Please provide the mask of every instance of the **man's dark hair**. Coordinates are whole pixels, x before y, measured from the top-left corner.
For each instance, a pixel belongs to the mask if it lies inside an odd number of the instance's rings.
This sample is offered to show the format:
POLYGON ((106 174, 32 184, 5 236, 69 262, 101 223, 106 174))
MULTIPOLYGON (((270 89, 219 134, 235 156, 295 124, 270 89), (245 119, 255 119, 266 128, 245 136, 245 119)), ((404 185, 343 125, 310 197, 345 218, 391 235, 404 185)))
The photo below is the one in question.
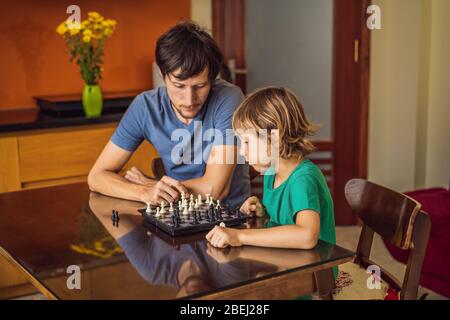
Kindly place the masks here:
POLYGON ((210 81, 214 81, 220 71, 223 60, 223 54, 214 39, 204 30, 196 24, 190 21, 185 21, 177 24, 160 37, 157 42, 155 55, 157 64, 161 71, 163 77, 180 68, 181 72, 176 77, 180 80, 184 80, 199 74, 208 66, 208 77, 210 81))

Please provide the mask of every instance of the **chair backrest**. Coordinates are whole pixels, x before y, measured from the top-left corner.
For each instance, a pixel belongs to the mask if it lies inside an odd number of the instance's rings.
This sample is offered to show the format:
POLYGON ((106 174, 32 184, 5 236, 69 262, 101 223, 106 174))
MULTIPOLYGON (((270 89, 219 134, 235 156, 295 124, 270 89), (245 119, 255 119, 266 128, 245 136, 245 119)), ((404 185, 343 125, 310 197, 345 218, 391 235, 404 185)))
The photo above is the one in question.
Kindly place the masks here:
POLYGON ((166 175, 166 172, 161 158, 157 157, 159 158, 154 158, 151 165, 154 177, 155 178, 159 180, 160 179, 165 175, 166 175))
POLYGON ((352 209, 366 225, 396 246, 403 249, 408 249, 410 245, 412 234, 412 228, 416 217, 420 210, 421 206, 418 202, 402 194, 362 179, 352 179, 345 185, 345 195, 348 203, 352 209))
POLYGON ((403 284, 399 285, 395 279, 385 271, 381 270, 389 280, 390 284, 394 284, 401 292, 401 299, 416 299, 423 261, 426 251, 431 225, 428 215, 420 210, 421 204, 407 196, 371 182, 361 179, 352 179, 345 185, 345 195, 348 203, 364 224, 358 244, 355 262, 365 266, 375 263, 369 260, 374 231, 397 247, 409 251, 409 256, 403 284))

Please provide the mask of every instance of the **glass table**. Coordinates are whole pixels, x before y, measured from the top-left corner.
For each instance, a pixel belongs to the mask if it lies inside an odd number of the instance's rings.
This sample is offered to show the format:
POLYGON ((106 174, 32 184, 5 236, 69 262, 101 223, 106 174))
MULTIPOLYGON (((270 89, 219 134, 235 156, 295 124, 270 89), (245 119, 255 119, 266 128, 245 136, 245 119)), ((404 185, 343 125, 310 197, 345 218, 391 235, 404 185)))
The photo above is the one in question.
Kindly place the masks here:
MULTIPOLYGON (((205 233, 173 238, 158 229, 144 226, 138 209, 143 208, 145 204, 105 196, 91 192, 85 182, 67 185, 0 194, 0 253, 27 277, 29 281, 50 299, 275 299, 289 299, 313 292, 328 296, 334 285, 332 268, 351 260, 354 253, 338 246, 321 241, 312 250, 279 249, 248 246, 220 249, 212 247, 205 239, 205 233), (118 226, 113 226, 111 215, 113 209, 119 211, 120 220, 118 226)), ((263 221, 250 219, 243 227, 250 228, 264 227, 263 221)))

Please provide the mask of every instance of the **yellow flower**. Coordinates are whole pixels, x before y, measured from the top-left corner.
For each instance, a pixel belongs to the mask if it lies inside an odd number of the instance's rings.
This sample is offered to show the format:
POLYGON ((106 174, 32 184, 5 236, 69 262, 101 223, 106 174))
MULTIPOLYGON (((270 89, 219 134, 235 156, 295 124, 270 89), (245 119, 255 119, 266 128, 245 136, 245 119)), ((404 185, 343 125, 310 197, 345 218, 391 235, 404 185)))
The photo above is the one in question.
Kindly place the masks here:
POLYGON ((73 28, 71 29, 70 30, 70 35, 72 36, 78 34, 80 30, 79 28, 73 28))
POLYGON ((90 42, 91 38, 90 36, 83 36, 82 41, 86 43, 90 42))
POLYGON ((87 37, 91 37, 92 35, 92 30, 89 29, 85 29, 83 32, 83 36, 87 37))
POLYGON ((88 13, 88 17, 93 19, 97 19, 101 16, 100 15, 99 13, 94 11, 95 12, 90 12, 88 13))
POLYGON ((61 35, 64 35, 68 30, 68 29, 65 22, 62 23, 57 27, 56 32, 61 35))

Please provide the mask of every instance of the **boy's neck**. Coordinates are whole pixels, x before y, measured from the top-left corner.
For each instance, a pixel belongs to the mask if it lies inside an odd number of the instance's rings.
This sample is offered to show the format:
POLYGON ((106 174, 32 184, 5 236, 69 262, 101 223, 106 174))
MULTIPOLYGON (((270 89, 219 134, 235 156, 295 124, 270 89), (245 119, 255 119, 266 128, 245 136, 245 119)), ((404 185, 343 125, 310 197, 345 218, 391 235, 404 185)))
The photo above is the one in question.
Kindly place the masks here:
POLYGON ((298 158, 284 159, 280 158, 278 165, 278 170, 275 177, 278 184, 280 184, 284 182, 291 174, 298 165, 302 162, 304 158, 302 157, 298 158))

